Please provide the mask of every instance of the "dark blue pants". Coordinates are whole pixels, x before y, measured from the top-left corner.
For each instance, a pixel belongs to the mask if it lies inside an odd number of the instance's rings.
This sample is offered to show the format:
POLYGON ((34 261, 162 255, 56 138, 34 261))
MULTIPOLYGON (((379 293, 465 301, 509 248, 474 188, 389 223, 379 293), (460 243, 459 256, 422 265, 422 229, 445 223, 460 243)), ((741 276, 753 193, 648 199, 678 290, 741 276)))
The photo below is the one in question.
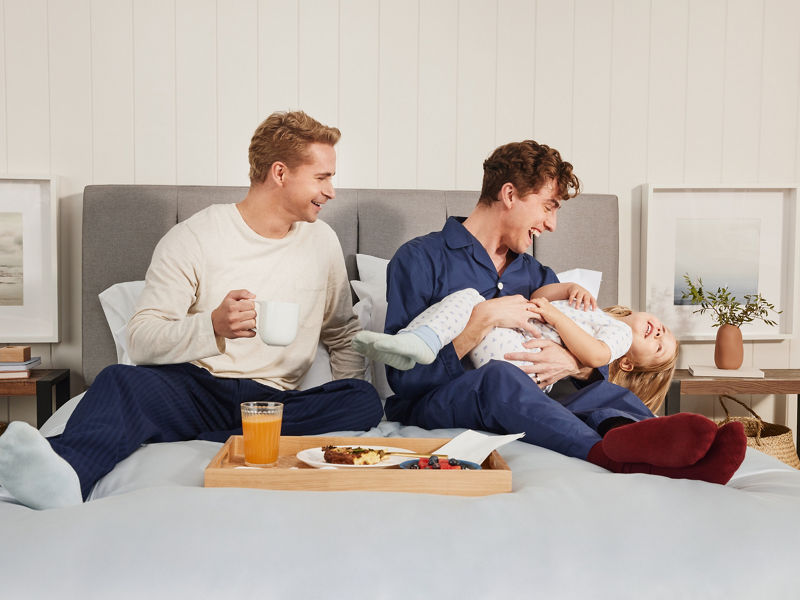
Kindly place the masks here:
POLYGON ((78 472, 84 499, 99 479, 144 443, 200 439, 224 441, 231 435, 241 434, 240 404, 247 401, 266 400, 284 402, 282 435, 318 434, 335 431, 367 430, 380 422, 383 412, 378 394, 369 383, 354 379, 337 380, 305 391, 280 391, 248 379, 230 379, 215 377, 206 370, 189 364, 158 366, 137 366, 113 365, 103 370, 78 404, 62 435, 49 438, 51 446, 78 472))
POLYGON ((641 400, 628 390, 603 380, 588 385, 560 401, 549 398, 518 366, 502 361, 491 361, 479 369, 468 371, 461 377, 435 389, 415 400, 407 400, 394 396, 386 401, 387 419, 431 429, 440 428, 465 427, 503 434, 525 432, 523 441, 550 449, 569 456, 585 459, 593 445, 602 439, 596 430, 601 423, 610 417, 621 417, 639 421, 653 416, 641 400))

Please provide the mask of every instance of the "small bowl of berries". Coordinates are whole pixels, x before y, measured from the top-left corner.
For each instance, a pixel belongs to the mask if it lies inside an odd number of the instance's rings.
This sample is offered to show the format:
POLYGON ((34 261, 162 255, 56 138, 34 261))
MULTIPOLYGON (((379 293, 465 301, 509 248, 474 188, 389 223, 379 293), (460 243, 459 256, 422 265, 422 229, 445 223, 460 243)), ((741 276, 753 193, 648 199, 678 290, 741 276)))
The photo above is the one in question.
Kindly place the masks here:
POLYGON ((417 470, 421 469, 440 470, 480 470, 481 466, 473 462, 453 458, 447 459, 437 457, 434 455, 432 456, 409 460, 399 464, 399 468, 417 470))

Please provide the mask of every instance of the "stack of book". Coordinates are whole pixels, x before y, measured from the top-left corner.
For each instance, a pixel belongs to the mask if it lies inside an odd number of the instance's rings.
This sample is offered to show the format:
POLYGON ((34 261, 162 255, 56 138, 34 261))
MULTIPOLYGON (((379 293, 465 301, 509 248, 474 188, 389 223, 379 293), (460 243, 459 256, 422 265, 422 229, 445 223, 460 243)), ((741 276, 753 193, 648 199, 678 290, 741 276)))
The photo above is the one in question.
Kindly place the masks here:
POLYGON ((30 347, 26 346, 7 346, 0 349, 0 379, 17 379, 30 377, 30 370, 41 364, 41 357, 30 357, 30 347))

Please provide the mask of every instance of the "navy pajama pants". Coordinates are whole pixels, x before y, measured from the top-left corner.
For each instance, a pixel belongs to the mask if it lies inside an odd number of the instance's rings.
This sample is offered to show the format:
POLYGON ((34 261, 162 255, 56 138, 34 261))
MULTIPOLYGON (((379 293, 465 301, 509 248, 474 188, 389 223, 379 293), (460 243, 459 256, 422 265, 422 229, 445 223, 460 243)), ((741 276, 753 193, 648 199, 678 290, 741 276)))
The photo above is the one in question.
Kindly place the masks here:
POLYGON ((81 400, 70 418, 62 435, 49 438, 51 445, 78 473, 84 499, 99 479, 144 443, 201 439, 224 442, 230 435, 241 434, 240 403, 248 401, 265 400, 284 402, 282 435, 320 434, 335 431, 363 431, 377 425, 384 414, 377 391, 367 382, 355 379, 338 380, 307 390, 281 391, 248 379, 232 379, 215 377, 206 370, 190 364, 158 366, 137 366, 113 365, 103 370, 81 400))
POLYGON ((480 368, 468 372, 447 384, 443 385, 412 401, 393 396, 386 401, 387 419, 430 429, 464 427, 504 434, 526 432, 523 441, 550 449, 569 456, 585 459, 593 445, 602 439, 596 430, 602 422, 613 417, 622 417, 636 422, 653 416, 641 400, 628 390, 604 380, 589 384, 561 401, 549 397, 518 367, 508 362, 492 360, 480 368))

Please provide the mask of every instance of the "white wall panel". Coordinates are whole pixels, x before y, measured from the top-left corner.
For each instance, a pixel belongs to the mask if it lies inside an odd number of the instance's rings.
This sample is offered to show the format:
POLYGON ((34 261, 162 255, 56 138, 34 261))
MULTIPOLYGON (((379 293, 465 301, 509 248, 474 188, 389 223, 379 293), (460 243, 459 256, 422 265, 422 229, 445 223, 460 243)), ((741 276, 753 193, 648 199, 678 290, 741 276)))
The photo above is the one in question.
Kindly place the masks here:
POLYGON ((795 176, 796 148, 798 136, 797 112, 800 76, 800 36, 797 31, 800 21, 787 19, 787 14, 791 14, 792 7, 797 5, 796 0, 766 0, 764 15, 764 41, 763 72, 761 85, 762 95, 758 180, 765 182, 780 182, 791 181, 795 176))
POLYGON ((685 182, 696 182, 719 183, 722 176, 722 140, 724 88, 726 0, 710 0, 705 2, 691 2, 689 6, 688 29, 688 47, 684 162, 685 182))
POLYGON ((133 20, 134 67, 134 112, 135 182, 146 184, 174 184, 176 176, 176 154, 175 35, 175 0, 138 0, 134 3, 133 20))
POLYGON ((134 123, 132 5, 131 0, 92 0, 91 7, 92 97, 93 183, 134 183, 134 123))
POLYGON ((214 185, 218 182, 217 171, 218 167, 217 38, 216 0, 175 0, 175 143, 176 147, 175 176, 177 184, 214 185))
POLYGON ((8 172, 7 155, 7 144, 8 140, 7 136, 6 83, 5 50, 5 20, 4 11, 5 0, 0 0, 0 172, 8 172))
POLYGON ((458 99, 457 86, 458 58, 458 0, 445 0, 440 2, 424 2, 420 3, 418 101, 417 187, 424 189, 454 189, 456 185, 455 173, 457 153, 456 132, 458 99))
POLYGON ((585 188, 600 193, 608 192, 609 185, 609 160, 608 155, 610 123, 611 69, 613 0, 576 0, 574 31, 575 62, 573 92, 572 150, 569 159, 580 167, 585 188))
POLYGON ((335 126, 338 122, 339 40, 339 4, 337 0, 300 0, 299 9, 299 61, 298 65, 299 107, 324 124, 335 126))
POLYGON ((419 9, 417 1, 391 0, 381 0, 380 7, 379 118, 378 141, 378 186, 385 188, 416 188, 418 112, 418 53, 419 9))
MULTIPOLYGON (((649 87, 648 83, 650 8, 648 3, 637 0, 615 0, 613 8, 612 41, 611 95, 608 156, 609 166, 609 189, 620 199, 620 265, 619 280, 620 302, 634 306, 638 305, 638 288, 634 274, 639 274, 640 214, 640 201, 638 187, 647 179, 647 131, 649 87)), ((575 165, 578 175, 582 165, 575 165)))
POLYGON ((683 161, 675 158, 682 156, 685 148, 685 116, 686 94, 688 4, 688 0, 652 0, 649 95, 648 146, 648 180, 679 182, 684 180, 683 161))
POLYGON ((91 75, 90 0, 76 0, 68 4, 51 0, 48 5, 48 22, 50 77, 50 111, 51 169, 53 174, 59 176, 58 189, 60 197, 81 193, 83 189, 92 179, 92 110, 91 75))
POLYGON ((796 144, 795 155, 795 171, 793 181, 800 181, 800 98, 798 99, 797 114, 796 121, 798 129, 795 140, 796 144))
POLYGON ((497 1, 479 0, 462 0, 459 13, 458 50, 458 84, 456 184, 459 189, 480 189, 483 174, 482 163, 495 147, 496 114, 497 56, 497 1))
POLYGON ((59 210, 59 268, 60 298, 59 305, 60 343, 45 349, 51 360, 50 365, 73 370, 70 385, 73 393, 81 392, 83 383, 79 375, 81 368, 81 330, 76 325, 81 322, 80 281, 80 270, 73 267, 81 262, 81 202, 83 189, 92 179, 92 114, 90 0, 75 0, 69 3, 48 0, 48 35, 50 106, 51 172, 58 176, 59 210))
POLYGON ((337 160, 338 184, 342 187, 378 187, 378 106, 379 36, 379 5, 373 0, 350 0, 341 4, 339 54, 340 58, 338 100, 339 110, 338 125, 342 132, 342 138, 338 145, 337 160))
POLYGON ((497 35, 496 126, 494 146, 534 138, 533 116, 534 110, 535 58, 536 4, 527 0, 499 0, 497 16, 497 35))
POLYGON ((259 28, 258 42, 259 46, 258 74, 259 118, 263 121, 271 112, 298 109, 298 0, 259 0, 258 8, 259 28))
POLYGON ((723 181, 746 183, 757 182, 760 146, 761 104, 762 97, 763 31, 763 3, 747 0, 729 0, 727 22, 723 143, 723 181))
POLYGON ((217 0, 217 61, 218 74, 217 83, 218 113, 218 182, 222 185, 247 185, 249 181, 248 147, 253 133, 260 122, 258 112, 258 68, 257 64, 258 50, 257 30, 258 12, 256 0, 217 0))
POLYGON ((572 0, 539 0, 537 4, 536 23, 536 39, 534 127, 534 137, 538 142, 557 148, 566 159, 572 155, 572 125, 574 50, 573 42, 574 26, 574 4, 572 0))
POLYGON ((47 33, 47 0, 5 0, 5 34, 6 106, 7 114, 14 117, 7 119, 8 170, 13 173, 26 174, 48 174, 50 169, 50 142, 49 75, 47 33))

